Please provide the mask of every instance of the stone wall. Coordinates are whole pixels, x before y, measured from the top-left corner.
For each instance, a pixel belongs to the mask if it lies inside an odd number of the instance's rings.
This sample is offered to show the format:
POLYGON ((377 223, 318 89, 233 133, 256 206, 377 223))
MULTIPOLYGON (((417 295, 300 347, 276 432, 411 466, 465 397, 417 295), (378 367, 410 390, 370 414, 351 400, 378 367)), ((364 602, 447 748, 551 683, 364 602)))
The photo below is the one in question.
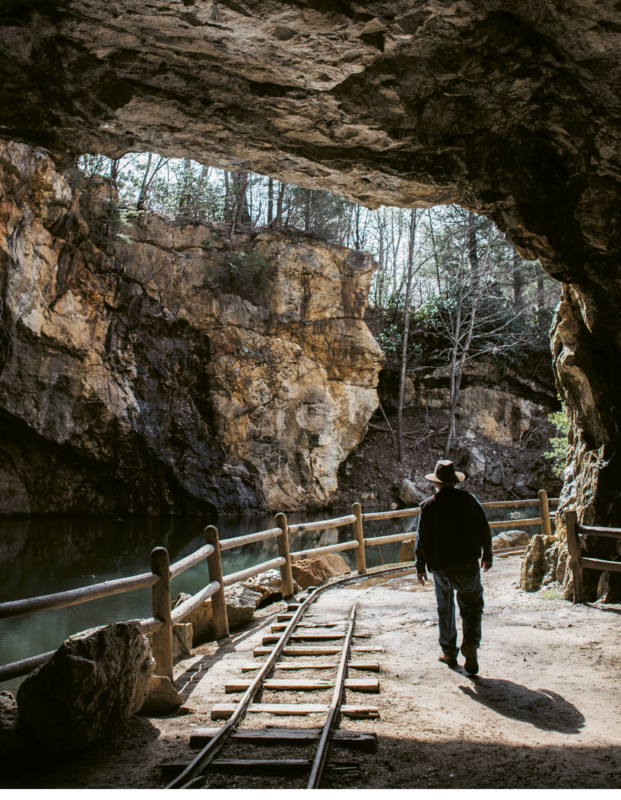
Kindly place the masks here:
POLYGON ((0 296, 2 303, 0 338, 0 513, 59 512, 114 514, 203 513, 210 510, 287 509, 322 506, 336 488, 336 468, 358 442, 377 403, 376 384, 384 356, 362 320, 375 264, 369 256, 305 237, 265 232, 228 239, 222 230, 197 224, 171 223, 151 215, 133 219, 118 235, 108 226, 109 187, 95 184, 79 195, 56 171, 47 154, 23 145, 0 144, 0 296))

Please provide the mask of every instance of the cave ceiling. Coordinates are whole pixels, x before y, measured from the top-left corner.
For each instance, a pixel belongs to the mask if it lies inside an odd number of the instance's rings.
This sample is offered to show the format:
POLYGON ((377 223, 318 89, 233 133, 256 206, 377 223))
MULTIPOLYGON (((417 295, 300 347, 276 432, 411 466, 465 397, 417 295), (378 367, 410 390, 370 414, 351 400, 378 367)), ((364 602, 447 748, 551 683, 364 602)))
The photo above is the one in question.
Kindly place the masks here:
POLYGON ((0 136, 41 146, 64 157, 92 151, 115 157, 129 151, 150 151, 234 170, 251 170, 306 187, 323 188, 371 207, 383 204, 407 207, 457 202, 491 216, 528 257, 540 257, 552 276, 579 283, 592 294, 604 283, 609 291, 618 260, 621 222, 619 216, 621 76, 621 3, 610 0, 518 0, 353 2, 320 0, 109 0, 104 3, 93 0, 4 0, 0 26, 0 136))

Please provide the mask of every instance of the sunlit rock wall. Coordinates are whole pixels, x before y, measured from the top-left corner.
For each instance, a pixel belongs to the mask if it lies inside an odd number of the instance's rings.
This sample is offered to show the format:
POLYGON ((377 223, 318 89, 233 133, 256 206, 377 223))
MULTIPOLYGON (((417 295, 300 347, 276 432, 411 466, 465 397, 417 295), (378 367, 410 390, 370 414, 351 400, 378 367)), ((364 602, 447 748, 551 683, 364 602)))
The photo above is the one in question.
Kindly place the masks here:
POLYGON ((117 235, 104 218, 110 188, 93 185, 78 198, 44 153, 23 145, 1 144, 0 153, 1 324, 0 329, 0 513, 54 512, 155 514, 316 507, 324 505, 336 488, 337 466, 357 444, 377 403, 376 386, 383 354, 362 320, 375 263, 368 256, 309 238, 266 232, 227 240, 226 232, 195 224, 169 223, 153 215, 134 219, 117 235))

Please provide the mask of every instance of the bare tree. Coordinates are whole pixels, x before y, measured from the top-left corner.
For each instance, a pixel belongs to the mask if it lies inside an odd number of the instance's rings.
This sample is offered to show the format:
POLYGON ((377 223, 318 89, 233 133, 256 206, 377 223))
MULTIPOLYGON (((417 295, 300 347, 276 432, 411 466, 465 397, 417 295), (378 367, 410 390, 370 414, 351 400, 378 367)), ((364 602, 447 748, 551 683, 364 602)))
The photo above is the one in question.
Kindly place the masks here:
POLYGON ((414 253, 416 234, 416 210, 412 208, 410 212, 407 269, 407 274, 405 290, 404 315, 404 329, 402 342, 400 388, 397 412, 397 438, 398 460, 401 464, 403 460, 402 436, 403 432, 403 410, 406 374, 407 362, 407 352, 409 333, 410 309, 410 298, 412 287, 412 279, 414 259, 414 253))

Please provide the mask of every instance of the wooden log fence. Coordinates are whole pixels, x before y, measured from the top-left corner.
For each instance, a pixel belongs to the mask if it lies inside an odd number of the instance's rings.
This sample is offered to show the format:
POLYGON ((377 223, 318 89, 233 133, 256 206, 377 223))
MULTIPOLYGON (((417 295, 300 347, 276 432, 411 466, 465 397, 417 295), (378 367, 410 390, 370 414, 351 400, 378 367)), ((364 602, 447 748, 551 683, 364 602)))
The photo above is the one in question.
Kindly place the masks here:
POLYGON ((575 510, 566 510, 565 515, 565 521, 568 551, 570 558, 570 567, 572 571, 574 596, 573 604, 582 603, 584 595, 583 574, 583 569, 593 569, 605 571, 621 572, 621 562, 590 558, 581 556, 580 540, 578 536, 594 536, 608 538, 621 539, 621 528, 580 525, 577 521, 577 514, 575 510))
MULTIPOLYGON (((276 515, 276 527, 248 535, 221 541, 216 526, 208 526, 205 531, 205 545, 171 565, 165 548, 158 547, 151 552, 151 572, 62 592, 0 604, 0 619, 7 619, 66 607, 125 592, 152 586, 152 618, 131 621, 139 624, 144 634, 152 634, 152 647, 156 663, 156 674, 173 678, 172 629, 207 600, 211 598, 215 638, 220 639, 229 635, 228 619, 224 589, 275 568, 280 569, 283 597, 293 596, 292 564, 301 559, 350 550, 355 550, 357 574, 366 574, 366 547, 383 545, 413 539, 416 535, 414 531, 378 537, 364 538, 364 523, 418 516, 421 508, 394 509, 389 511, 363 513, 359 502, 352 505, 352 514, 332 519, 288 525, 285 514, 276 515), (277 538, 278 557, 249 568, 224 576, 222 568, 222 552, 251 545, 272 538, 277 538), (170 581, 188 569, 207 560, 210 583, 172 611, 170 581), (336 544, 289 552, 290 535, 350 526, 353 533, 352 540, 336 544)), ((559 503, 541 490, 537 499, 499 501, 481 504, 487 509, 540 507, 539 517, 489 523, 492 528, 505 528, 540 525, 544 533, 550 531, 549 506, 559 503)), ((0 682, 25 675, 48 661, 55 650, 0 666, 0 682)), ((580 533, 621 537, 621 529, 578 527, 580 533)), ((621 563, 581 559, 583 567, 621 570, 621 563), (596 563, 606 567, 594 567, 596 563)))

